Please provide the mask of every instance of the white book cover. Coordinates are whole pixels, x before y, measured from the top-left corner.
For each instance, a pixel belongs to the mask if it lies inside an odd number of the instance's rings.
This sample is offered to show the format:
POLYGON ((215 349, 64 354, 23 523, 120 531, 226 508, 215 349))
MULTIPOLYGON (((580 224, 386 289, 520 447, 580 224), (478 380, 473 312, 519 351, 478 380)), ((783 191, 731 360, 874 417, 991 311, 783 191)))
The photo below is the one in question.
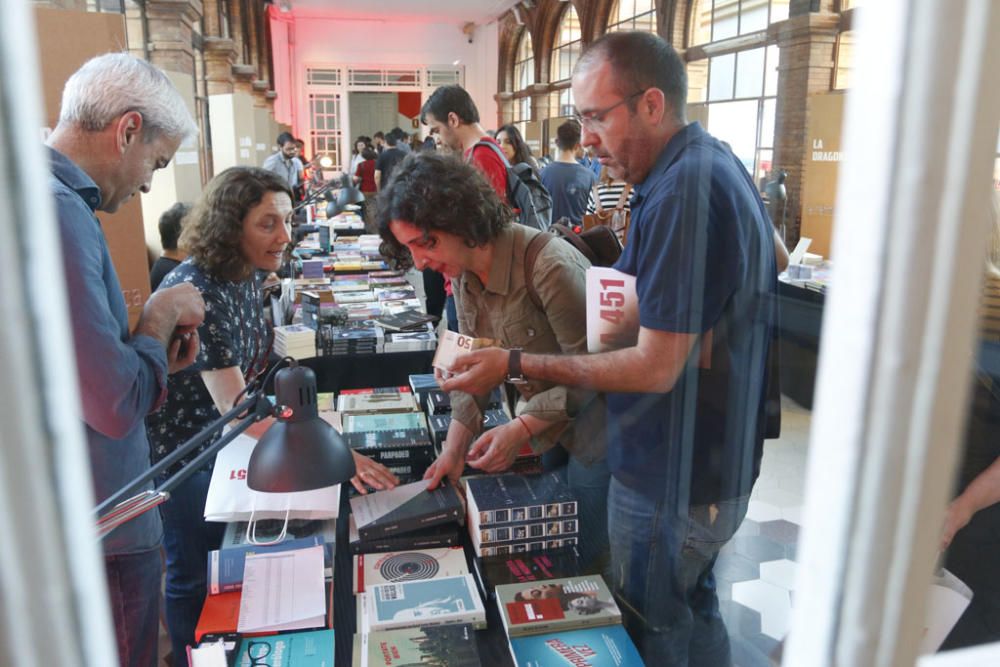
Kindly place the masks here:
POLYGON ((637 341, 639 329, 638 301, 636 292, 635 277, 608 267, 592 267, 587 270, 586 279, 587 331, 588 352, 594 353, 634 346, 637 341))
POLYGON ((467 574, 468 570, 464 553, 464 547, 455 547, 402 551, 372 554, 360 554, 354 556, 354 594, 366 591, 375 584, 422 580, 467 574))

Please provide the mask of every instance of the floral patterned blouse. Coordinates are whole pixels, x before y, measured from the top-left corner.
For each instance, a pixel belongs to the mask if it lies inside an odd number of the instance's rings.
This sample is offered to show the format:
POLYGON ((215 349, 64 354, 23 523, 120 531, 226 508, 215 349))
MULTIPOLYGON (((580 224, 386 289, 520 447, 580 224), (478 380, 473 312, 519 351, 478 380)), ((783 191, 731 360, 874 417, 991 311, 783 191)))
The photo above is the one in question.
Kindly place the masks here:
MULTIPOLYGON (((146 426, 153 463, 159 461, 195 435, 220 415, 209 392, 200 376, 201 371, 222 369, 239 366, 247 383, 266 367, 272 335, 264 317, 260 275, 256 273, 246 280, 235 282, 215 279, 188 258, 162 281, 160 289, 185 282, 191 283, 201 294, 205 303, 205 320, 199 328, 200 348, 196 361, 189 367, 168 377, 168 399, 160 409, 147 417, 146 426)), ((172 467, 171 473, 195 457, 208 443, 172 467)))

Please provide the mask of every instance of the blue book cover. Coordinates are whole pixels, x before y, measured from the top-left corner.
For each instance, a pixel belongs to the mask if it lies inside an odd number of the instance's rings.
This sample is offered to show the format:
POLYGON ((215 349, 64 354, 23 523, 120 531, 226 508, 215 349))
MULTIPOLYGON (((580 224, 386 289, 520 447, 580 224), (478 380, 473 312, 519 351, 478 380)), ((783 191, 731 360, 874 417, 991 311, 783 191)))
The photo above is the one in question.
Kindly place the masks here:
POLYGON ((257 637, 245 637, 242 641, 236 663, 236 667, 248 667, 252 665, 266 665, 270 667, 334 667, 335 651, 335 637, 333 629, 281 634, 257 637))
POLYGON ((289 551, 298 549, 302 549, 324 544, 323 538, 320 534, 298 539, 285 540, 276 544, 263 546, 252 544, 245 544, 224 549, 210 551, 208 558, 208 582, 209 594, 214 595, 227 592, 242 590, 245 561, 247 554, 254 553, 289 551))
POLYGON ((620 624, 606 627, 592 628, 510 639, 511 652, 517 667, 557 667, 563 665, 575 667, 642 667, 644 663, 624 628, 620 624))

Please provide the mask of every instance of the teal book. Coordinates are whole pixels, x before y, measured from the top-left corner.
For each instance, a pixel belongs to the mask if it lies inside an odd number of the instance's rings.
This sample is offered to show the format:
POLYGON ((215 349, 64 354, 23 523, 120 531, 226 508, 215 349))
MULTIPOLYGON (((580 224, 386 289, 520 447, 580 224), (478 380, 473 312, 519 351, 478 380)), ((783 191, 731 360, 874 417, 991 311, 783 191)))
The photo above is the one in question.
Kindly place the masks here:
POLYGON ((512 656, 516 667, 643 667, 644 663, 624 628, 620 625, 552 633, 511 639, 510 644, 512 656))
POLYGON ((372 585, 368 591, 369 601, 366 625, 370 631, 388 630, 401 628, 469 623, 476 627, 486 627, 485 610, 476 585, 471 574, 427 580, 372 585))
POLYGON ((246 667, 250 665, 266 665, 270 667, 334 667, 335 646, 334 629, 323 630, 254 637, 244 637, 241 643, 236 663, 236 667, 246 667))

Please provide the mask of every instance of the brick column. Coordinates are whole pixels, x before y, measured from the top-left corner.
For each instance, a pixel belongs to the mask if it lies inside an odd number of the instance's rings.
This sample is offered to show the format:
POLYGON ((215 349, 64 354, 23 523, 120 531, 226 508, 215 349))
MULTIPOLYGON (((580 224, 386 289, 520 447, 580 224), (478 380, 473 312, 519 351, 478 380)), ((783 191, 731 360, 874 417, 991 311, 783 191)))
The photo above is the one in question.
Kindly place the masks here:
POLYGON ((233 71, 237 56, 233 39, 206 36, 203 41, 207 88, 207 93, 211 95, 222 94, 232 94, 235 81, 233 71))
POLYGON ((150 62, 168 72, 179 73, 194 77, 195 73, 192 42, 194 30, 192 25, 201 18, 203 10, 201 0, 146 0, 146 17, 148 29, 147 39, 150 50, 150 62))
POLYGON ((828 12, 814 12, 795 16, 771 27, 777 31, 780 51, 775 134, 774 159, 775 168, 785 170, 788 176, 785 183, 787 194, 786 210, 787 240, 790 247, 798 241, 802 213, 801 202, 802 182, 808 149, 807 140, 811 94, 830 91, 833 73, 835 46, 839 22, 839 14, 828 12))

